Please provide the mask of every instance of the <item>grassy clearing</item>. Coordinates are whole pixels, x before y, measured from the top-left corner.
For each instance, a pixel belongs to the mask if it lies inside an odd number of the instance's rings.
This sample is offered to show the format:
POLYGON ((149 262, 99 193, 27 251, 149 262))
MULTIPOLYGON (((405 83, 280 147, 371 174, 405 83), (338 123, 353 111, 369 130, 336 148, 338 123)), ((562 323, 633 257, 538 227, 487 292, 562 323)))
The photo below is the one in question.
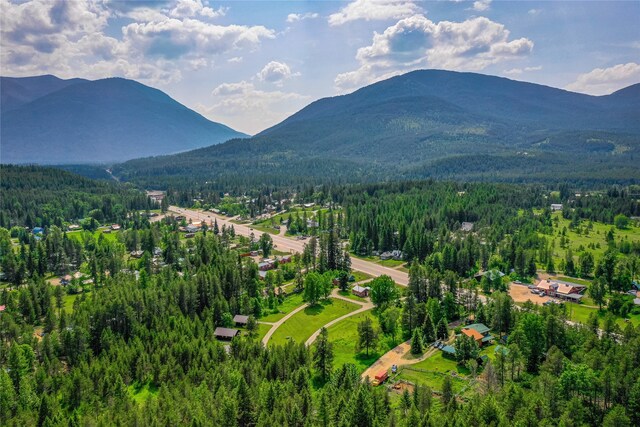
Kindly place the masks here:
POLYGON ((399 267, 404 268, 405 261, 389 259, 390 260, 382 260, 376 256, 363 256, 352 253, 351 252, 350 256, 363 260, 375 263, 386 267, 393 268, 399 267))
POLYGON ((361 306, 343 300, 333 299, 328 299, 312 307, 308 307, 297 313, 280 326, 272 336, 269 343, 278 344, 284 344, 287 340, 292 339, 299 343, 303 343, 317 330, 330 321, 357 309, 361 306))
POLYGON ((366 299, 355 295, 350 292, 352 291, 341 291, 341 290, 337 293, 341 296, 359 302, 364 302, 368 301, 366 299))
POLYGON ((261 341, 270 329, 272 326, 273 325, 262 324, 258 324, 258 335, 256 339, 256 341, 261 341))
POLYGON ((358 282, 371 279, 374 277, 366 273, 359 271, 355 271, 355 270, 350 273, 354 276, 355 280, 355 282, 358 282))
MULTIPOLYGON (((557 228, 554 221, 553 235, 543 235, 548 238, 555 239, 556 243, 554 250, 554 261, 556 265, 559 265, 561 259, 565 258, 567 249, 560 248, 560 241, 562 230, 566 227, 566 236, 569 240, 569 246, 572 250, 577 263, 578 256, 583 249, 591 251, 597 264, 607 248, 606 235, 609 230, 614 228, 615 240, 617 244, 626 239, 630 242, 636 241, 640 241, 640 227, 636 227, 631 224, 628 229, 622 230, 618 229, 609 224, 593 222, 593 229, 589 231, 589 235, 579 234, 569 229, 569 226, 571 221, 563 218, 561 212, 554 212, 551 217, 559 219, 557 228), (596 245, 595 249, 589 248, 590 243, 596 245)), ((584 221, 580 224, 583 226, 588 223, 584 221)))
POLYGON ((73 312, 75 300, 81 296, 83 294, 76 294, 68 295, 68 294, 63 296, 63 302, 64 304, 63 309, 67 314, 71 314, 73 312))
POLYGON ((466 384, 470 381, 467 377, 470 372, 464 367, 459 366, 455 361, 445 358, 442 352, 438 351, 435 355, 415 364, 402 368, 398 378, 403 379, 418 384, 429 386, 432 390, 441 391, 445 375, 451 375, 454 393, 459 393, 466 384))
POLYGON ((275 311, 262 317, 259 321, 270 322, 275 322, 283 318, 287 314, 304 303, 302 293, 295 293, 289 295, 284 299, 283 303, 278 306, 275 311))
POLYGON ((88 236, 93 236, 97 240, 101 235, 105 239, 110 242, 114 242, 118 240, 118 232, 104 233, 104 229, 99 229, 92 233, 86 230, 82 230, 67 232, 66 234, 68 238, 76 240, 83 243, 88 236))
POLYGON ((157 396, 158 392, 158 387, 152 384, 138 385, 140 384, 133 384, 127 388, 129 395, 139 404, 143 404, 149 399, 157 396))
POLYGON ((337 368, 346 363, 352 363, 357 366, 358 372, 362 373, 380 357, 394 347, 394 343, 385 337, 381 338, 378 348, 374 351, 371 350, 368 357, 364 352, 356 353, 355 348, 358 338, 358 334, 357 330, 358 324, 368 318, 372 320, 375 330, 380 328, 378 319, 371 311, 367 311, 348 318, 332 326, 328 329, 329 335, 329 340, 333 343, 334 357, 334 367, 337 368))
MULTIPOLYGON (((598 308, 588 307, 582 304, 567 303, 567 315, 569 319, 575 322, 586 323, 589 317, 592 313, 596 313, 600 321, 601 325, 605 318, 607 311, 605 310, 600 311, 598 308)), ((636 326, 640 325, 640 314, 630 314, 628 320, 632 324, 636 326)), ((623 318, 619 316, 615 316, 616 320, 616 324, 622 328, 626 327, 628 322, 623 318)))

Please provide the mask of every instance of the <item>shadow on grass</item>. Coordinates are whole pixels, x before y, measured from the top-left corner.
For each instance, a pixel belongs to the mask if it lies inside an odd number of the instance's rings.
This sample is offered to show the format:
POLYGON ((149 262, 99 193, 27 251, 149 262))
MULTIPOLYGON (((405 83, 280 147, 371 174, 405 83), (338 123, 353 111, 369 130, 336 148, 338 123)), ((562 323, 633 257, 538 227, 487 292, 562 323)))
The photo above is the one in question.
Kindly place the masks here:
POLYGON ((314 316, 320 315, 325 309, 325 306, 333 305, 333 301, 329 299, 327 299, 319 302, 304 309, 304 311, 305 315, 314 316))

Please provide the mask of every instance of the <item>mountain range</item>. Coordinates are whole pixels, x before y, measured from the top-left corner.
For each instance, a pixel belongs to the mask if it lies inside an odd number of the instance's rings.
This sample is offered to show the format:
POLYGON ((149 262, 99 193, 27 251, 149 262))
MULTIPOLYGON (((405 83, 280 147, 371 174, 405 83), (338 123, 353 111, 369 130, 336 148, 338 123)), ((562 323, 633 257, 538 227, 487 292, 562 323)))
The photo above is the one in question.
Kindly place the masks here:
POLYGON ((234 178, 253 183, 350 181, 428 178, 519 181, 568 180, 588 182, 639 182, 640 171, 640 83, 606 96, 592 96, 540 85, 480 74, 435 70, 420 70, 378 82, 347 95, 319 99, 280 123, 249 139, 235 139, 222 144, 175 155, 133 160, 115 167, 113 171, 123 179, 149 186, 163 186, 180 179, 224 180, 234 178))
POLYGON ((63 80, 52 75, 21 78, 0 77, 1 104, 0 163, 30 163, 53 164, 120 162, 134 158, 175 153, 221 143, 233 138, 240 138, 248 136, 223 125, 209 120, 179 103, 161 91, 127 79, 111 78, 92 81, 81 79, 63 80))

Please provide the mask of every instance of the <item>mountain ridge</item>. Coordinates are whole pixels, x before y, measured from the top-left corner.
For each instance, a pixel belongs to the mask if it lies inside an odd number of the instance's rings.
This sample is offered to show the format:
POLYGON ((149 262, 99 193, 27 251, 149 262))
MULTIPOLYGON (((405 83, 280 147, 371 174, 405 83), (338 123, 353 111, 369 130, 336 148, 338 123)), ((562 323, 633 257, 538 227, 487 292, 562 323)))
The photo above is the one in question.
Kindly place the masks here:
POLYGON ((125 180, 156 185, 173 180, 222 180, 238 175, 237 170, 251 171, 252 178, 241 178, 260 184, 260 175, 283 181, 305 181, 310 175, 322 181, 344 181, 435 178, 441 177, 476 180, 582 179, 612 182, 640 180, 640 173, 634 162, 640 154, 640 121, 638 85, 633 85, 609 95, 594 96, 493 76, 437 70, 419 70, 372 84, 348 94, 317 100, 281 122, 246 140, 231 140, 222 144, 176 155, 133 160, 116 166, 114 170, 125 180), (303 169, 314 163, 327 172, 303 169))
POLYGON ((150 155, 166 155, 212 145, 234 138, 247 136, 222 124, 213 122, 176 101, 164 92, 135 81, 116 77, 92 81, 80 79, 66 81, 51 76, 8 80, 10 84, 27 86, 34 81, 44 87, 48 86, 43 80, 58 86, 53 90, 38 91, 37 87, 29 92, 40 95, 33 99, 23 98, 21 104, 2 111, 2 151, 0 160, 4 163, 31 163, 54 164, 119 162, 150 155))

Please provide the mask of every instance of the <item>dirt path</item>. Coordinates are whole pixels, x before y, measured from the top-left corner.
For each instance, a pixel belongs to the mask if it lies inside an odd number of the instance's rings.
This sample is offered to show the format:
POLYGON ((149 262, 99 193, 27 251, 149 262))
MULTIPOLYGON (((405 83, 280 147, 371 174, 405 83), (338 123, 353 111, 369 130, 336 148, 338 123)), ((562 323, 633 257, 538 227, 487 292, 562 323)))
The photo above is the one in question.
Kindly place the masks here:
POLYGON ((369 300, 362 302, 358 301, 342 296, 338 294, 339 289, 337 288, 332 291, 331 297, 342 300, 352 303, 360 304, 362 307, 354 311, 346 314, 338 318, 332 320, 324 325, 319 329, 311 335, 311 336, 305 343, 305 345, 310 346, 316 339, 320 332, 322 328, 327 328, 347 318, 361 313, 365 311, 370 310, 374 308, 374 304, 369 300))
POLYGON ((368 369, 364 371, 361 377, 364 378, 368 377, 371 379, 378 373, 384 371, 389 371, 393 365, 401 366, 415 364, 420 362, 434 355, 438 351, 436 348, 430 347, 422 356, 412 359, 407 359, 406 356, 410 353, 411 345, 410 340, 402 343, 383 355, 372 365, 368 369))
MULTIPOLYGON (((232 224, 229 218, 215 214, 211 212, 205 212, 171 206, 169 210, 179 215, 183 215, 195 221, 200 220, 211 221, 216 218, 220 227, 224 224, 228 226, 233 225, 237 235, 249 236, 252 232, 257 239, 263 233, 249 225, 237 224, 232 224)), ((374 277, 387 274, 397 283, 402 286, 407 286, 408 282, 408 274, 405 272, 386 267, 364 260, 352 256, 352 269, 364 272, 374 277)), ((273 243, 278 246, 278 250, 285 251, 292 251, 302 253, 306 242, 296 240, 287 236, 272 235, 273 243)))

